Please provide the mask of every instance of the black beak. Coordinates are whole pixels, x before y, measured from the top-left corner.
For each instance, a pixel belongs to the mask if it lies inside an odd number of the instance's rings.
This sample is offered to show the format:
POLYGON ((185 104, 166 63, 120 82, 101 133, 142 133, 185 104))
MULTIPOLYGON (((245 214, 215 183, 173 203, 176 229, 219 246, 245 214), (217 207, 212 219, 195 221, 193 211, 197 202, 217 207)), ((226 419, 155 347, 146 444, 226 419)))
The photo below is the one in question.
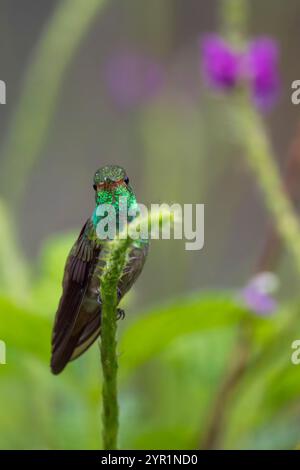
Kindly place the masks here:
POLYGON ((109 189, 110 186, 113 181, 110 179, 112 178, 106 177, 104 179, 104 188, 105 190, 109 189))

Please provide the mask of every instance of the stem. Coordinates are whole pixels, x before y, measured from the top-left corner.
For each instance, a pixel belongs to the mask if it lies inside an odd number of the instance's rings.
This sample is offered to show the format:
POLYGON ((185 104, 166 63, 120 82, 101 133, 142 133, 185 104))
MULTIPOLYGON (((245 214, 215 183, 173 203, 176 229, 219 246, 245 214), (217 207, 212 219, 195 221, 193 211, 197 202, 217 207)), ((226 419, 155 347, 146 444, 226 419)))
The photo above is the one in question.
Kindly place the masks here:
POLYGON ((126 227, 124 231, 112 241, 105 242, 103 258, 105 265, 100 281, 100 289, 102 305, 101 318, 101 342, 100 347, 103 376, 102 396, 103 400, 102 425, 103 431, 103 442, 105 450, 113 450, 117 449, 117 445, 119 421, 119 415, 117 381, 118 364, 117 355, 117 345, 116 334, 117 330, 116 317, 116 313, 118 302, 117 291, 118 283, 123 271, 127 257, 127 252, 133 241, 133 233, 146 222, 148 228, 158 221, 162 224, 166 220, 175 220, 176 213, 165 210, 155 211, 148 215, 138 217, 126 227))
POLYGON ((273 217, 277 230, 291 253, 295 265, 300 275, 300 226, 292 204, 283 186, 277 166, 274 162, 270 143, 261 117, 251 106, 246 100, 241 100, 239 105, 236 110, 236 123, 241 132, 249 166, 254 173, 258 181, 264 196, 265 202, 268 209, 273 217))
POLYGON ((200 443, 200 449, 207 450, 217 449, 220 442, 226 419, 226 413, 233 393, 243 378, 248 366, 249 354, 249 339, 246 335, 246 330, 244 330, 244 325, 241 325, 238 340, 234 347, 232 355, 228 365, 228 369, 217 392, 213 407, 206 429, 205 434, 200 443))
MULTIPOLYGON (((260 259, 259 268, 263 268, 270 260, 277 261, 274 257, 277 251, 278 243, 276 232, 278 232, 292 254, 297 270, 300 275, 300 228, 297 217, 293 209, 293 205, 289 198, 289 194, 293 200, 298 198, 298 191, 294 191, 288 185, 291 175, 287 174, 285 181, 285 189, 281 179, 278 169, 274 161, 271 146, 262 118, 255 110, 246 96, 238 94, 238 105, 234 108, 234 131, 238 130, 238 137, 241 141, 241 145, 245 148, 249 166, 255 174, 262 190, 267 207, 273 217, 276 231, 271 233, 266 246, 267 250, 260 259)), ((240 335, 235 348, 236 359, 229 368, 219 388, 204 438, 200 444, 203 449, 217 448, 224 426, 228 407, 231 397, 247 371, 249 366, 250 344, 246 328, 247 323, 243 322, 240 326, 240 335)), ((222 14, 222 25, 226 36, 234 43, 242 42, 247 18, 247 0, 221 0, 222 14)), ((251 323, 248 327, 251 333, 251 323)))
POLYGON ((220 11, 221 29, 224 36, 234 44, 239 45, 244 41, 244 37, 247 32, 247 26, 248 22, 249 10, 248 0, 220 0, 220 11))
MULTIPOLYGON (((292 254, 297 269, 300 275, 300 227, 292 204, 283 187, 278 169, 273 159, 273 154, 263 120, 259 114, 253 107, 249 98, 242 93, 238 93, 238 105, 233 107, 235 112, 234 121, 234 130, 238 128, 239 136, 242 136, 242 144, 245 148, 249 166, 252 170, 257 178, 262 190, 267 207, 273 217, 278 232, 292 254)), ((230 38, 233 43, 241 42, 245 32, 247 22, 248 10, 248 0, 221 0, 220 6, 221 10, 221 20, 224 33, 230 38)))
POLYGON ((1 171, 1 189, 7 200, 16 205, 22 196, 30 172, 40 154, 46 138, 66 72, 81 42, 98 10, 105 4, 105 0, 64 0, 59 2, 58 6, 46 27, 35 51, 25 79, 24 87, 18 104, 14 112, 7 141, 4 150, 4 159, 1 171), (13 191, 11 184, 13 180, 13 191))
POLYGON ((119 415, 117 395, 117 372, 118 368, 116 332, 117 328, 116 321, 116 312, 118 300, 117 297, 117 288, 119 279, 121 276, 125 261, 125 253, 119 250, 111 251, 111 256, 110 261, 113 269, 107 270, 101 281, 101 297, 102 301, 101 324, 101 343, 100 347, 103 376, 103 387, 102 391, 103 397, 103 442, 105 450, 113 450, 117 449, 117 440, 119 420, 118 415, 119 415))
MULTIPOLYGON (((292 143, 285 167, 283 182, 283 185, 297 215, 299 211, 299 203, 300 195, 299 191, 300 173, 300 126, 298 126, 295 137, 292 143)), ((277 230, 277 226, 270 222, 266 238, 256 271, 258 272, 267 271, 273 271, 280 260, 283 250, 283 245, 282 240, 277 230)))

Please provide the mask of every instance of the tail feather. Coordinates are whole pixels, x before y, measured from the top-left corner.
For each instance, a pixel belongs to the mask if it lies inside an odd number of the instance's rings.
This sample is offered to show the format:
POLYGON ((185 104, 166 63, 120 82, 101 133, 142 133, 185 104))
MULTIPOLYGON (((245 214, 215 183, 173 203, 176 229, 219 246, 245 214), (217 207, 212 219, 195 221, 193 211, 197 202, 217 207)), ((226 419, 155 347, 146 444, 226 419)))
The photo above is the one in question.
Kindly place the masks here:
POLYGON ((68 341, 64 342, 63 347, 58 348, 53 351, 51 359, 51 369, 54 374, 58 374, 64 369, 68 362, 73 360, 77 358, 87 350, 94 342, 100 334, 100 324, 101 322, 99 313, 97 313, 92 320, 88 323, 75 335, 71 335, 68 341))

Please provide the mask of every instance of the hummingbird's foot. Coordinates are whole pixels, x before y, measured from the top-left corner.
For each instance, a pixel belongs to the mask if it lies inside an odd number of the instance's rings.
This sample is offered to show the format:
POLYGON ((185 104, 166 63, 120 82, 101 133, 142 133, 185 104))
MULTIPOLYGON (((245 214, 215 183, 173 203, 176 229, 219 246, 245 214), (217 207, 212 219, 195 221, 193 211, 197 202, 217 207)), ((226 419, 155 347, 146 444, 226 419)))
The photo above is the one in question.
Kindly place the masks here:
POLYGON ((117 308, 117 317, 116 315, 117 320, 122 319, 122 321, 125 317, 125 311, 123 309, 119 308, 117 308))

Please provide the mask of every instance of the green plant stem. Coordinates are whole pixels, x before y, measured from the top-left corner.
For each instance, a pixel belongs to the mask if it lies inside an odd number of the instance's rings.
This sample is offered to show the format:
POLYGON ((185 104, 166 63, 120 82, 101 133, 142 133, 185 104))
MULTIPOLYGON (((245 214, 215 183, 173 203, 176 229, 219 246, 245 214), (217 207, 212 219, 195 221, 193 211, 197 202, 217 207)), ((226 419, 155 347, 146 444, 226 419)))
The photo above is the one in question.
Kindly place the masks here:
POLYGON ((221 30, 224 36, 232 43, 238 45, 244 40, 244 36, 246 35, 248 22, 249 10, 248 0, 220 0, 220 10, 221 30))
POLYGON ((233 393, 243 378, 247 370, 249 363, 250 347, 248 333, 244 326, 245 322, 241 322, 237 341, 234 346, 226 372, 221 380, 214 402, 205 430, 204 436, 200 440, 200 449, 207 450, 217 449, 219 446, 226 421, 226 417, 228 409, 233 393))
POLYGON ((105 267, 100 280, 100 291, 102 304, 101 319, 101 342, 100 347, 103 376, 102 397, 103 406, 102 417, 102 423, 103 445, 105 450, 113 450, 117 448, 119 417, 117 381, 118 364, 117 355, 117 345, 116 334, 117 330, 116 317, 118 300, 117 295, 118 282, 122 275, 126 260, 128 250, 133 241, 131 229, 136 231, 139 226, 146 222, 149 229, 157 220, 162 224, 166 219, 174 221, 176 216, 173 212, 163 211, 154 211, 150 214, 146 216, 140 216, 128 225, 129 229, 114 240, 107 242, 104 248, 103 260, 105 261, 105 267))
MULTIPOLYGON (((276 228, 282 239, 293 256, 294 262, 300 276, 300 226, 291 201, 285 190, 274 158, 270 140, 267 133, 262 117, 254 108, 246 92, 238 91, 235 101, 232 106, 233 114, 233 132, 241 147, 245 152, 248 164, 255 176, 262 191, 267 208, 272 216, 276 228)), ((251 343, 249 339, 249 331, 251 337, 251 322, 244 322, 240 324, 238 341, 234 347, 234 356, 238 359, 230 363, 217 393, 204 437, 201 441, 201 447, 207 449, 216 448, 220 443, 222 435, 228 419, 228 409, 235 391, 249 370, 251 351, 251 343)), ((233 44, 238 46, 243 43, 247 24, 247 0, 221 0, 221 10, 222 28, 225 35, 233 44)), ((260 261, 259 266, 264 266, 260 261)))
POLYGON ((4 158, 1 170, 1 190, 4 196, 11 204, 16 205, 22 196, 30 172, 36 161, 41 154, 42 147, 46 139, 66 72, 83 38, 100 8, 105 5, 105 0, 64 0, 59 3, 52 17, 47 25, 35 50, 28 69, 20 99, 13 115, 7 141, 4 148, 4 158))
POLYGON ((101 343, 100 347, 103 376, 103 387, 102 391, 103 397, 103 410, 102 414, 103 424, 103 444, 105 450, 112 450, 117 449, 118 421, 119 409, 118 411, 117 388, 117 372, 118 368, 116 332, 117 328, 116 321, 117 299, 117 288, 119 279, 121 276, 125 261, 125 251, 118 249, 111 251, 110 260, 111 269, 106 271, 105 275, 101 278, 101 297, 102 301, 101 324, 101 343))
POLYGON ((298 273, 300 276, 300 225, 292 204, 284 188, 279 171, 273 159, 273 153, 262 118, 253 108, 246 97, 241 97, 235 111, 235 123, 240 131, 248 163, 254 174, 261 188, 264 198, 267 207, 272 216, 278 232, 282 238, 291 254, 298 273))
MULTIPOLYGON (((245 151, 249 167, 251 168, 261 188, 267 208, 271 214, 278 232, 292 254, 296 268, 300 275, 300 226, 292 204, 284 188, 278 169, 274 160, 270 141, 262 118, 254 108, 248 96, 242 92, 237 92, 237 101, 233 105, 233 130, 236 137, 245 151)), ((245 325, 251 333, 251 323, 241 322, 239 331, 240 335, 235 346, 238 360, 231 366, 230 364, 218 391, 205 436, 201 443, 202 448, 217 448, 226 423, 226 417, 232 396, 249 369, 249 358, 251 351, 251 345, 247 339, 245 325)), ((225 35, 233 44, 239 45, 243 44, 247 23, 247 0, 221 0, 221 12, 222 28, 225 35)))
MULTIPOLYGON (((300 226, 292 204, 284 189, 278 169, 274 160, 271 145, 262 117, 254 108, 250 101, 249 97, 242 93, 238 93, 236 104, 233 106, 234 116, 233 123, 235 132, 245 151, 249 166, 252 170, 257 179, 262 191, 266 205, 272 216, 276 225, 277 230, 293 256, 294 262, 299 274, 300 274, 300 226)), ((247 25, 248 9, 249 4, 247 0, 221 0, 220 7, 222 28, 225 34, 234 42, 243 39, 247 25)))

